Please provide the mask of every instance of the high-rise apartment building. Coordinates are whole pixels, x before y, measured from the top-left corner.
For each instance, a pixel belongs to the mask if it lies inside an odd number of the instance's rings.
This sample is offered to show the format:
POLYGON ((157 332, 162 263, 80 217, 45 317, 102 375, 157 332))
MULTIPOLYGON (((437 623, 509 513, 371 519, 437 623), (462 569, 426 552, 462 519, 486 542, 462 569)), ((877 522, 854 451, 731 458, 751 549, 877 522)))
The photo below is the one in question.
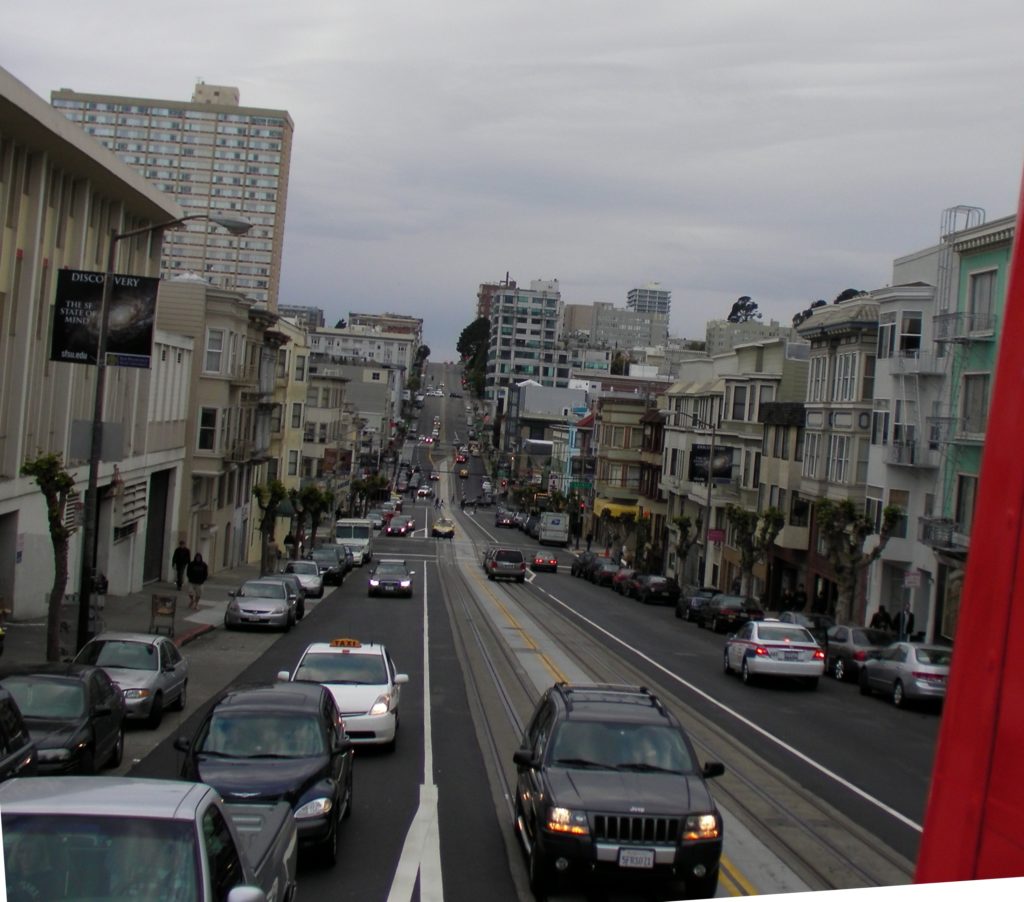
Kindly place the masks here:
POLYGON ((670 314, 671 298, 671 291, 661 288, 659 282, 650 282, 643 286, 630 289, 627 294, 627 308, 640 313, 651 313, 664 314, 667 318, 670 314))
POLYGON ((160 277, 167 278, 188 270, 198 273, 214 286, 236 290, 277 310, 292 140, 294 125, 287 111, 240 106, 238 88, 197 83, 191 102, 81 93, 64 88, 51 93, 51 104, 167 194, 171 194, 188 214, 239 217, 252 223, 251 231, 240 237, 231 236, 202 221, 165 233, 160 277))
POLYGON ((485 381, 485 399, 494 402, 504 398, 510 383, 532 378, 543 385, 554 386, 556 376, 556 344, 559 338, 562 313, 562 304, 558 280, 533 280, 529 289, 515 287, 515 283, 501 287, 492 295, 490 315, 490 332, 485 381))

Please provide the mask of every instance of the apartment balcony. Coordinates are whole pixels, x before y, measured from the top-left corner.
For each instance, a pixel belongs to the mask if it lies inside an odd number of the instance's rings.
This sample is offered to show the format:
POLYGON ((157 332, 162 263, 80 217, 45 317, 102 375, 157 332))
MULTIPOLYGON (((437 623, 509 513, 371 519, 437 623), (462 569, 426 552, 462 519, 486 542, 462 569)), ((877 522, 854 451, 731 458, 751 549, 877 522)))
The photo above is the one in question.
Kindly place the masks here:
POLYGON ((254 390, 259 388, 259 367, 254 365, 252 366, 236 366, 229 374, 229 378, 232 385, 239 386, 248 389, 254 390))
POLYGON ((890 372, 895 375, 938 376, 945 375, 945 364, 948 358, 929 353, 908 352, 897 356, 890 358, 890 372))
POLYGON ((890 445, 886 446, 884 458, 886 464, 916 468, 931 469, 937 468, 940 464, 940 455, 938 450, 930 448, 927 444, 914 441, 908 442, 895 442, 890 445))
POLYGON ((984 416, 968 416, 966 417, 927 417, 926 422, 930 444, 947 444, 951 443, 966 444, 980 444, 984 442, 988 419, 984 416))
POLYGON ((960 524, 950 518, 932 518, 920 517, 919 522, 919 541, 935 549, 965 551, 969 545, 969 534, 964 533, 960 524))
POLYGON ((249 461, 253 455, 253 442, 245 440, 240 440, 231 444, 225 449, 224 458, 227 461, 238 463, 249 461))
POLYGON ((934 337, 936 341, 958 342, 995 341, 996 317, 991 313, 952 312, 934 316, 934 337))

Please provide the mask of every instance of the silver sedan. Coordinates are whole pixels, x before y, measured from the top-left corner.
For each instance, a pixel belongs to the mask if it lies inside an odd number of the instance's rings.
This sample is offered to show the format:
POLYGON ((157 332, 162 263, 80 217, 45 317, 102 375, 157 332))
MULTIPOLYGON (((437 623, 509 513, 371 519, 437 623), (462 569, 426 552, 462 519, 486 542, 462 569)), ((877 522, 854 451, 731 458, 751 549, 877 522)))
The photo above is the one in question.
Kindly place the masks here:
POLYGON ((296 575, 301 583, 307 597, 320 598, 324 595, 324 583, 319 564, 312 560, 294 560, 288 562, 283 573, 296 575))
POLYGON ((74 663, 99 666, 123 692, 128 718, 145 720, 149 727, 155 728, 160 724, 165 708, 184 709, 186 704, 189 667, 188 661, 168 637, 142 633, 106 632, 98 635, 88 642, 74 659, 74 663))
POLYGON ((239 589, 229 593, 231 597, 226 608, 224 622, 225 628, 230 629, 245 626, 267 626, 289 631, 296 621, 297 616, 294 602, 286 586, 281 581, 261 580, 247 580, 239 589))
POLYGON ((952 652, 949 647, 907 642, 896 642, 873 654, 861 664, 859 675, 860 692, 866 695, 877 691, 889 697, 895 706, 900 707, 912 701, 924 701, 941 702, 945 698, 952 652))

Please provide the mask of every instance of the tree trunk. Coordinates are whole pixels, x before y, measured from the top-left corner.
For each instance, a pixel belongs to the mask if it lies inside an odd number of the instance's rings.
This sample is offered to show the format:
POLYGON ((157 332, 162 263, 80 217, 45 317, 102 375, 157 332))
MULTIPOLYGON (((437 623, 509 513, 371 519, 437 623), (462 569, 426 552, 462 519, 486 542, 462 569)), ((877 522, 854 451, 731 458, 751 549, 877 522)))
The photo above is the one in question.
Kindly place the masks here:
MULTIPOLYGON (((54 551, 55 576, 48 603, 48 610, 46 652, 46 661, 51 662, 58 662, 60 658, 60 643, 61 609, 67 587, 68 571, 68 549, 66 540, 51 539, 54 551)), ((70 628, 77 629, 77 623, 70 628)))

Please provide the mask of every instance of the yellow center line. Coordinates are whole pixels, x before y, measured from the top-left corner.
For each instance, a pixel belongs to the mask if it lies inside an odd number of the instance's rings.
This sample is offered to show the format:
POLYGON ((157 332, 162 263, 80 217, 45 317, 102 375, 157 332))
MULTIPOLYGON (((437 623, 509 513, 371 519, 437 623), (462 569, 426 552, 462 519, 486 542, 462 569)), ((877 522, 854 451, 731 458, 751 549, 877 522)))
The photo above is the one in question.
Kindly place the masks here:
POLYGON ((759 894, 727 855, 723 853, 720 858, 720 876, 724 878, 727 883, 731 885, 728 892, 733 896, 750 896, 759 894))

